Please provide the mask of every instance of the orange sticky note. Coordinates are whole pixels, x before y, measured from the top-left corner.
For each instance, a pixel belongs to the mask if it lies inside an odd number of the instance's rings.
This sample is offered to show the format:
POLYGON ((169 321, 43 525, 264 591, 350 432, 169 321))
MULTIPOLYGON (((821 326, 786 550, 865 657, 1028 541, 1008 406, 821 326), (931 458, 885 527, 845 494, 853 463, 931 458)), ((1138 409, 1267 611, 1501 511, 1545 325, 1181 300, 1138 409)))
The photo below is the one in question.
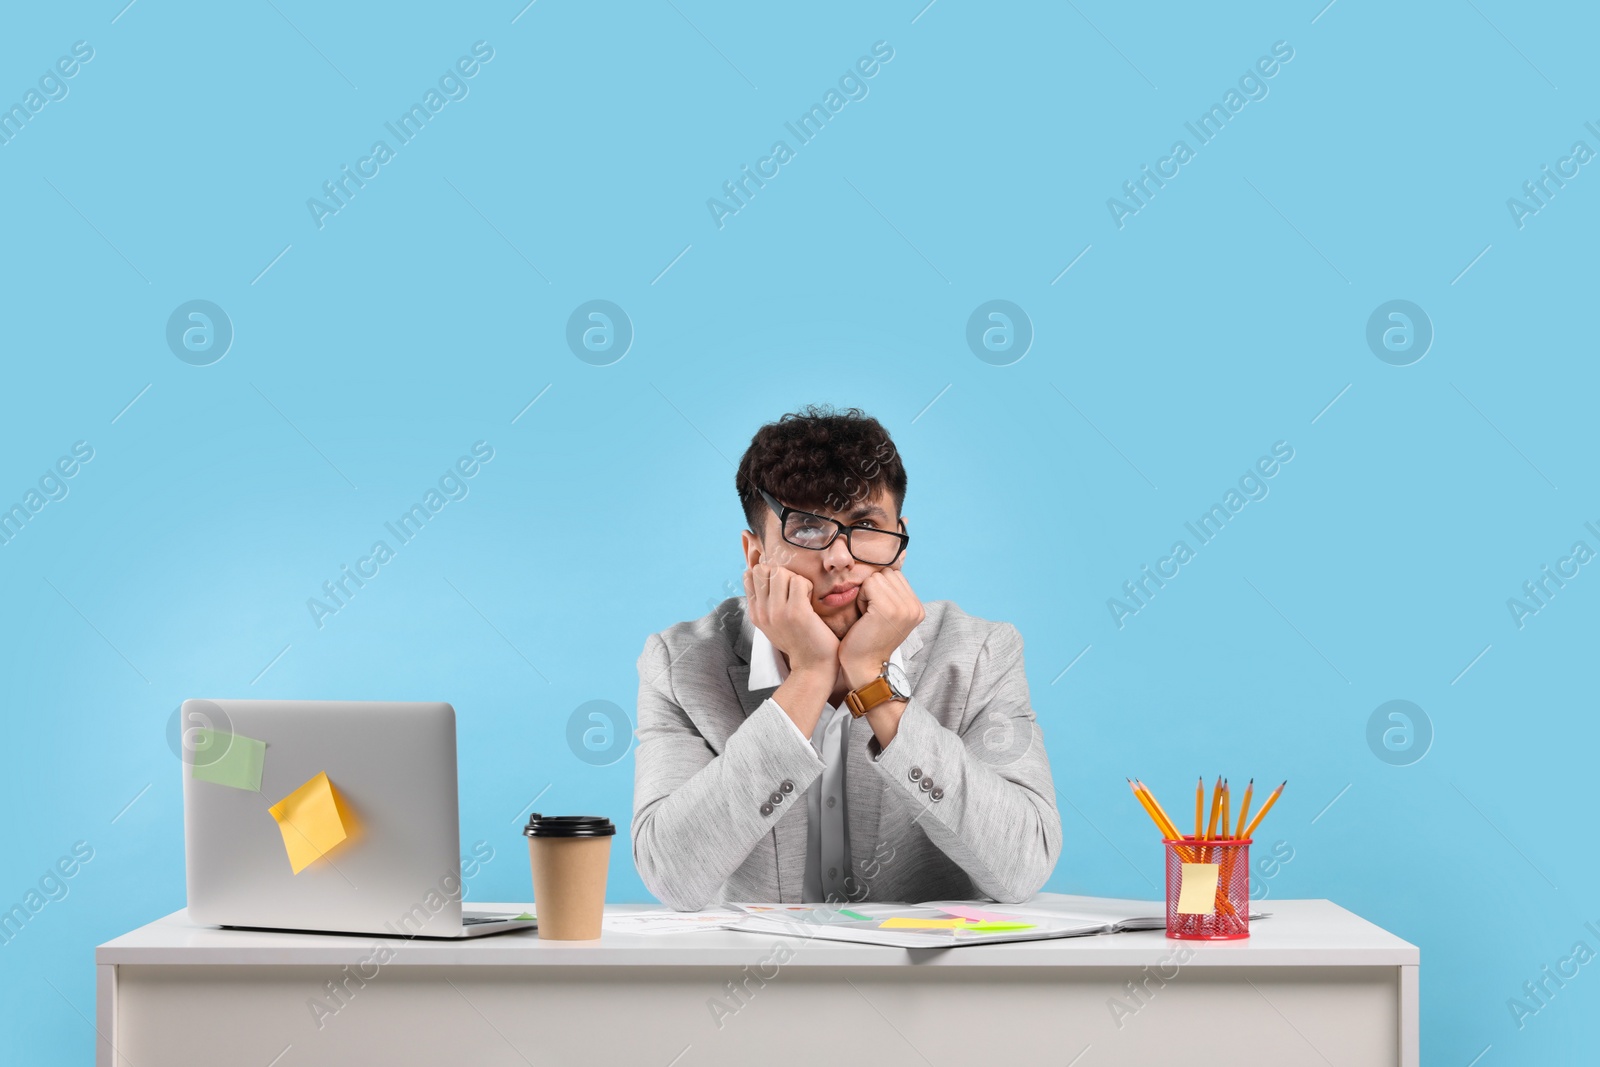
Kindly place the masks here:
POLYGON ((305 783, 268 810, 279 825, 293 873, 297 874, 347 838, 347 831, 341 818, 333 787, 324 771, 305 783))

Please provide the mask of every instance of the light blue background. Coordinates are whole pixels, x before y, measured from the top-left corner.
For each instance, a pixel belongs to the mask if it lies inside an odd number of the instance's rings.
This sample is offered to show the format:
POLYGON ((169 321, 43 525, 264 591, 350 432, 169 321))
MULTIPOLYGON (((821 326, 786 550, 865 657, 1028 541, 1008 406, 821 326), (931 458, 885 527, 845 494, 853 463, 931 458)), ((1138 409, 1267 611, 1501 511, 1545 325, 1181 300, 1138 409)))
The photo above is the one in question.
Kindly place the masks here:
MULTIPOLYGON (((1425 1062, 1546 1065, 1591 1057, 1600 971, 1589 965, 1519 1030, 1506 1003, 1600 924, 1592 820, 1596 596, 1589 566, 1519 630, 1505 603, 1600 521, 1593 447, 1595 167, 1587 167, 1519 230, 1505 204, 1597 122, 1593 13, 1577 3, 1527 10, 1506 2, 1168 5, 805 4, 464 4, 447 11, 330 8, 292 0, 227 5, 110 2, 9 11, 0 44, 0 102, 15 101, 79 39, 95 56, 0 153, 5 229, 0 502, 10 505, 79 439, 96 455, 0 554, 7 693, 5 907, 81 839, 95 855, 0 953, 0 1016, 20 1063, 85 1063, 93 1052, 93 946, 184 905, 179 769, 164 732, 186 696, 449 699, 459 712, 463 839, 494 845, 471 898, 526 900, 531 886, 515 822, 543 789, 542 810, 630 815, 632 758, 595 768, 568 749, 567 717, 590 699, 633 708, 644 638, 737 590, 742 567, 732 467, 758 426, 809 401, 862 406, 890 428, 909 468, 907 574, 918 594, 1018 625, 1061 799, 1066 848, 1048 890, 1157 897, 1161 851, 1122 778, 1139 774, 1174 808, 1198 773, 1291 784, 1260 834, 1294 848, 1270 896, 1330 898, 1421 946, 1425 1062), (1295 450, 1269 489, 1120 630, 1105 605, 1278 440, 1295 450), (305 604, 479 439, 496 457, 348 606, 318 629, 305 604), (339 214, 317 229, 305 204, 480 39, 495 57, 339 214), (881 39, 895 58, 721 230, 705 205, 881 39), (1280 39, 1295 57, 1120 230, 1105 203, 1170 145, 1280 39), (227 357, 206 368, 180 362, 163 340, 171 311, 197 297, 222 305, 237 333, 227 357), (1437 332, 1427 357, 1405 368, 1379 361, 1364 341, 1368 314, 1391 298, 1421 304, 1437 332), (967 315, 991 298, 1017 302, 1037 333, 1025 359, 997 368, 966 347, 967 315), (594 367, 566 347, 568 314, 596 297, 624 307, 637 334, 625 359, 594 367), (1421 762, 1391 767, 1367 747, 1367 717, 1391 698, 1417 702, 1437 733, 1421 762)), ((608 894, 617 901, 648 897, 619 839, 608 894)), ((1285 1026, 1285 1062, 1315 1059, 1285 1026)))

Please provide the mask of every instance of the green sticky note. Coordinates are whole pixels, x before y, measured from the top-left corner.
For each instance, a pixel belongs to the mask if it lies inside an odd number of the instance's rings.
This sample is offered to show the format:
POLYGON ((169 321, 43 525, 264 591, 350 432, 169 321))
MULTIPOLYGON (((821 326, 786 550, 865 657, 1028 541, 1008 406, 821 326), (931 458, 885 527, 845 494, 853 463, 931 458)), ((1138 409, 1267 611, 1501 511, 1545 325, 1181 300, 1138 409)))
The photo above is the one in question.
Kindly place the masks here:
POLYGON ((840 909, 838 914, 859 921, 871 921, 869 917, 847 909, 840 909))
POLYGON ((516 920, 535 920, 535 915, 525 912, 515 917, 516 920))
POLYGON ((265 745, 262 741, 218 730, 199 728, 194 731, 193 761, 191 771, 192 778, 234 788, 250 791, 260 791, 265 745))
POLYGON ((992 932, 1009 931, 1034 928, 1035 924, 1011 921, 986 921, 969 924, 965 929, 976 932, 992 932))

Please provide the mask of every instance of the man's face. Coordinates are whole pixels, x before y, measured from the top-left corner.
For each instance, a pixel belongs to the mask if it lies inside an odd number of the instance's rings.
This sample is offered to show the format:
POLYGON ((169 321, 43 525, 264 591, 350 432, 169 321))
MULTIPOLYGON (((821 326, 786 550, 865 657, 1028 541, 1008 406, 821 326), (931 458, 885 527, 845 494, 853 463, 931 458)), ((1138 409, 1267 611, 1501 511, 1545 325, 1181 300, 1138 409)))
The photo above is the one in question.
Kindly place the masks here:
MULTIPOLYGON (((865 563, 852 557, 843 534, 821 551, 799 547, 783 540, 777 516, 767 508, 763 540, 746 531, 740 531, 747 567, 760 562, 777 563, 809 580, 812 585, 812 607, 838 636, 843 634, 861 615, 859 587, 869 575, 887 566, 865 563)), ((803 509, 839 521, 848 526, 869 526, 909 534, 909 523, 895 514, 893 496, 887 489, 880 489, 873 495, 852 501, 839 511, 820 506, 803 509)), ((905 561, 908 549, 886 568, 901 569, 905 561)), ((779 503, 799 507, 786 499, 779 503)))

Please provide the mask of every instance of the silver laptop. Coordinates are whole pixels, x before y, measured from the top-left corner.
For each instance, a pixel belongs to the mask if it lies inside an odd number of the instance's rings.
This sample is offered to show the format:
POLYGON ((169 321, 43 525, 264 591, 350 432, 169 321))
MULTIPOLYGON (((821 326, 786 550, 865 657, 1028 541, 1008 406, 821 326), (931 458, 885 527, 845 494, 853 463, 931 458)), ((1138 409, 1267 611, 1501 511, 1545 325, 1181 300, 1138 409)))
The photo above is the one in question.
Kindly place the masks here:
POLYGON ((450 704, 255 700, 187 700, 181 710, 188 915, 194 923, 217 926, 362 934, 411 938, 465 938, 535 927, 536 922, 509 915, 464 911, 459 842, 455 714, 450 704), (301 844, 297 874, 284 827, 271 808, 308 784, 309 806, 287 820, 289 833, 301 844), (336 823, 316 823, 317 808, 325 814, 332 799, 336 823))

